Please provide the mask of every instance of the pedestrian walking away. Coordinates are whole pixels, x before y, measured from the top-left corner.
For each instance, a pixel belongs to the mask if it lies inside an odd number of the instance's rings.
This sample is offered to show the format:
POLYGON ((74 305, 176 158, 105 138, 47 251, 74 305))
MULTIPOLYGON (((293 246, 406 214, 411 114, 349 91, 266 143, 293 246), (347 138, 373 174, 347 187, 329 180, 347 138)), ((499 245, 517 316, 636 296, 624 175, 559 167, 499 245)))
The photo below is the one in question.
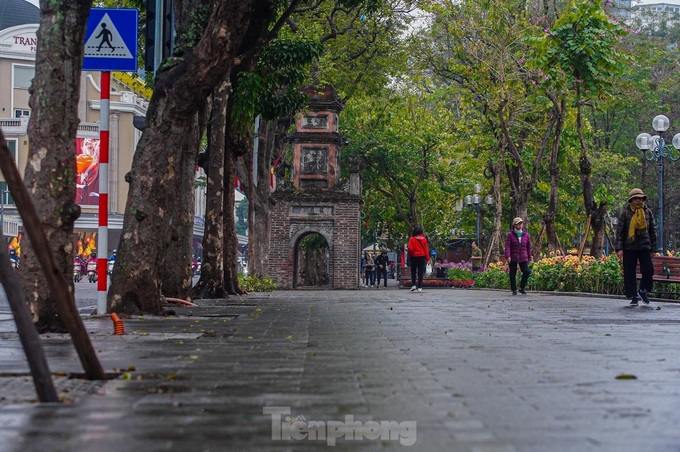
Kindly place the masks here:
POLYGON ((377 279, 376 288, 380 288, 381 276, 384 281, 384 287, 387 288, 387 268, 389 263, 386 250, 382 250, 380 255, 374 261, 376 268, 377 275, 377 279))
POLYGON ((429 251, 427 239, 424 235, 424 231, 420 226, 416 226, 413 231, 412 237, 409 239, 408 246, 408 253, 410 261, 412 286, 410 290, 422 292, 422 286, 423 276, 425 272, 426 265, 429 261, 429 251))
POLYGON ((373 287, 375 283, 375 268, 374 261, 372 257, 369 253, 365 253, 365 264, 366 286, 373 287))
POLYGON ((616 246, 617 258, 622 259, 624 278, 624 292, 626 297, 631 300, 630 305, 637 306, 640 299, 646 304, 650 302, 648 293, 652 291, 654 270, 652 260, 652 252, 657 249, 657 239, 656 228, 652 212, 645 203, 647 198, 642 189, 634 187, 629 193, 627 206, 623 210, 620 216, 617 229, 616 246), (636 274, 638 261, 641 275, 639 290, 637 290, 637 278, 636 274))
POLYGON ((505 256, 509 266, 509 274, 511 290, 513 295, 517 295, 517 286, 516 277, 518 264, 522 274, 519 290, 520 294, 526 294, 526 287, 530 273, 528 263, 533 259, 530 236, 528 232, 523 226, 523 219, 517 216, 513 221, 513 227, 506 237, 505 250, 505 256))

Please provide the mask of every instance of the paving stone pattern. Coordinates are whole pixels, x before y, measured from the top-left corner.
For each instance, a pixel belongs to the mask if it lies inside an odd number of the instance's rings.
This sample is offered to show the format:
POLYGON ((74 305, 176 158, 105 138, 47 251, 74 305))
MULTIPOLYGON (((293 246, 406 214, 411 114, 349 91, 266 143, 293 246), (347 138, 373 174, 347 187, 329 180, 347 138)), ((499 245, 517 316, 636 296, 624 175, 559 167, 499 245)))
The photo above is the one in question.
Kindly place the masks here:
POLYGON ((623 299, 543 294, 510 297, 509 292, 453 289, 412 292, 393 289, 378 291, 285 291, 201 302, 199 308, 175 308, 179 317, 127 319, 125 336, 113 336, 109 318, 84 317, 85 322, 106 372, 119 372, 118 378, 103 383, 65 378, 64 374, 83 372, 67 336, 50 334, 42 338, 63 404, 37 404, 27 366, 11 321, 0 316, 0 451, 239 451, 396 450, 485 452, 512 451, 680 451, 680 305, 656 302, 631 309, 623 299), (635 379, 616 379, 625 374, 635 379))

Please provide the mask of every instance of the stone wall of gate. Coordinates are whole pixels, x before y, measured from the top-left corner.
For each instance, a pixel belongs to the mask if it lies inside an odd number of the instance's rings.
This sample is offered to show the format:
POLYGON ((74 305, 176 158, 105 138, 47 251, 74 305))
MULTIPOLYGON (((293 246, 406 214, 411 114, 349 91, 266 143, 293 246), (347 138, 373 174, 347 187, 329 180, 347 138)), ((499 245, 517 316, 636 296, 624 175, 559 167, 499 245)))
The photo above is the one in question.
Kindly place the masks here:
POLYGON ((298 282, 295 281, 295 255, 300 239, 310 233, 318 233, 325 237, 329 247, 329 289, 356 289, 358 285, 358 271, 360 256, 360 215, 361 197, 347 192, 301 192, 283 189, 272 194, 275 204, 271 211, 271 235, 268 274, 278 285, 282 289, 293 289, 298 282))

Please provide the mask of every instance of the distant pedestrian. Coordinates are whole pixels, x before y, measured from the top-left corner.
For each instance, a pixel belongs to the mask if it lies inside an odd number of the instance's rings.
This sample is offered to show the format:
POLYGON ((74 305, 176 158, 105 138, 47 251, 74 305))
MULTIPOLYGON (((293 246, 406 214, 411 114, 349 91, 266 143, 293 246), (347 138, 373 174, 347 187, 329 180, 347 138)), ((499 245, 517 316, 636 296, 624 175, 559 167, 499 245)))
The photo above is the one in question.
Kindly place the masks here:
POLYGON ((387 255, 387 251, 383 250, 379 256, 374 261, 376 268, 377 279, 376 288, 380 288, 381 276, 384 280, 384 287, 387 288, 387 269, 389 262, 387 255))
POLYGON ((645 204, 647 197, 640 188, 634 188, 629 193, 628 204, 624 209, 619 218, 617 230, 616 246, 615 246, 618 258, 623 260, 624 286, 625 296, 631 300, 630 306, 637 306, 640 299, 646 304, 650 302, 648 294, 653 288, 653 277, 654 271, 651 254, 657 247, 657 237, 656 228, 652 212, 645 204), (639 291, 635 290, 637 286, 636 269, 638 260, 641 276, 639 291))
POLYGON ((435 277, 440 278, 445 278, 447 277, 448 269, 444 264, 442 259, 441 258, 437 258, 434 267, 434 271, 435 277))
POLYGON ((365 278, 367 287, 373 287, 375 284, 375 266, 374 261, 372 257, 369 253, 365 253, 365 278))
POLYGON ((417 291, 422 293, 422 286, 423 276, 425 272, 426 265, 429 261, 429 251, 427 239, 424 235, 424 231, 420 226, 416 226, 413 231, 412 237, 409 239, 408 246, 408 251, 411 269, 411 280, 413 285, 410 290, 411 291, 419 290, 417 291))
POLYGON ((512 295, 517 295, 517 284, 516 280, 517 268, 519 264, 522 274, 519 290, 520 294, 526 294, 526 287, 530 273, 528 263, 533 259, 530 236, 527 230, 523 228, 523 219, 517 216, 513 221, 513 227, 506 237, 505 250, 505 256, 509 265, 509 275, 512 295))
POLYGON ((471 245, 472 251, 471 253, 472 269, 473 272, 477 272, 481 270, 483 255, 481 248, 479 248, 476 241, 473 241, 471 245))

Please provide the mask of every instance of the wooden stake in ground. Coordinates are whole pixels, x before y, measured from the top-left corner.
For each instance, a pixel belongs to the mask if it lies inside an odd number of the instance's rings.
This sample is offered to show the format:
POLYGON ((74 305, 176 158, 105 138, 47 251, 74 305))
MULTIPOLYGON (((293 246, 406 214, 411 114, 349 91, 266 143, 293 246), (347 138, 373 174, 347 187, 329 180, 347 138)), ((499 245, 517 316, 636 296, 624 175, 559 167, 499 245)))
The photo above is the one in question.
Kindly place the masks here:
POLYGON ((23 227, 30 239, 42 270, 46 277, 51 295, 67 330, 70 335, 79 357, 87 379, 107 379, 89 338, 76 307, 74 297, 69 291, 63 274, 57 266, 36 212, 27 190, 22 181, 1 129, 0 130, 0 167, 16 205, 23 223, 23 227))
POLYGON ((26 304, 24 295, 14 269, 10 263, 9 254, 4 246, 0 246, 0 279, 8 300, 16 324, 19 337, 25 352, 39 401, 44 403, 51 402, 57 402, 58 398, 55 390, 48 365, 39 335, 32 321, 30 312, 26 304))
POLYGON ((590 229, 592 217, 593 216, 589 215, 586 221, 584 234, 578 251, 578 259, 581 260, 583 253, 590 229))

